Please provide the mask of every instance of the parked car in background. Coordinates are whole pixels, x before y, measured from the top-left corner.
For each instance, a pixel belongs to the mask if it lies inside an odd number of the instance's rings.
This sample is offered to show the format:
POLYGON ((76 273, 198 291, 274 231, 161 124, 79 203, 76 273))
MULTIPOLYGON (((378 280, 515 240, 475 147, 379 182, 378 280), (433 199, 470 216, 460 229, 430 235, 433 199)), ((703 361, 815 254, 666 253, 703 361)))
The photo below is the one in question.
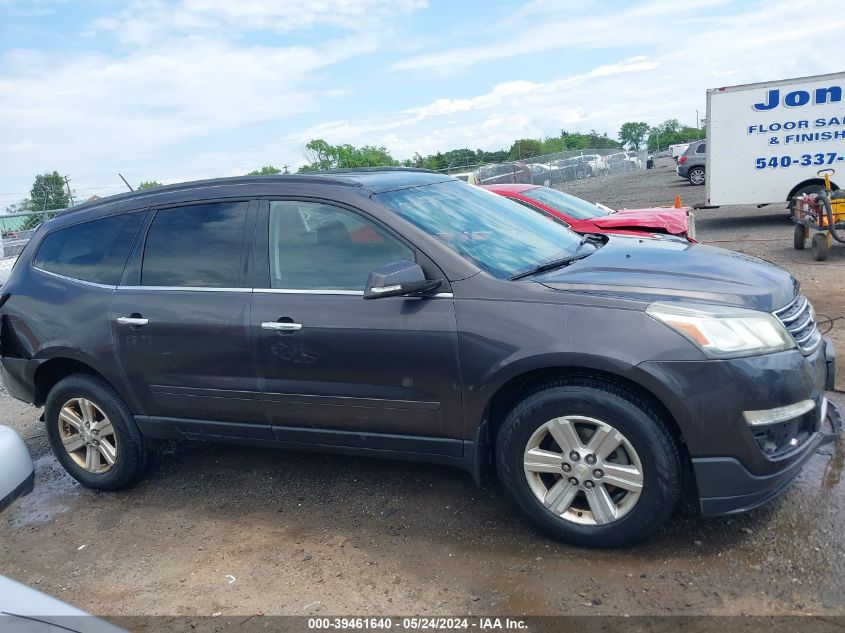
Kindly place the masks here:
POLYGON ((641 153, 637 151, 627 151, 625 153, 632 165, 636 169, 640 169, 644 168, 643 161, 641 157, 641 153))
POLYGON ((630 160, 627 154, 623 152, 608 155, 605 159, 609 172, 613 174, 622 173, 627 173, 635 169, 635 165, 630 160))
POLYGON ((679 177, 687 179, 693 185, 699 186, 705 184, 706 141, 699 141, 689 146, 682 156, 679 157, 676 172, 679 177))
POLYGON ((419 460, 463 468, 480 481, 494 469, 513 503, 539 530, 578 545, 618 546, 650 536, 673 514, 684 491, 694 495, 704 516, 740 512, 763 504, 784 490, 823 443, 836 439, 821 426, 835 406, 824 397, 835 373, 835 350, 816 325, 812 308, 789 273, 764 261, 669 236, 650 238, 576 233, 515 202, 448 176, 423 170, 378 168, 305 174, 219 179, 134 191, 75 207, 44 223, 27 245, 3 290, 1 362, 4 383, 13 397, 44 407, 45 435, 62 467, 83 485, 100 491, 127 488, 143 477, 153 441, 180 438, 419 460))
POLYGON ((495 164, 483 166, 475 170, 472 174, 472 183, 478 185, 513 183, 519 183, 530 184, 534 182, 533 174, 527 165, 520 163, 508 163, 504 164, 495 164))
POLYGON ((591 170, 591 175, 601 175, 606 173, 609 171, 609 167, 606 158, 603 156, 595 154, 584 154, 579 157, 588 164, 591 170))
POLYGON ((680 156, 684 154, 689 147, 690 143, 682 143, 680 144, 674 144, 669 146, 670 155, 674 158, 677 163, 680 156))
POLYGON ((594 204, 572 195, 557 190, 528 185, 493 185, 485 188, 492 192, 510 199, 552 218, 563 222, 570 228, 579 233, 609 233, 635 235, 644 233, 676 235, 695 242, 695 228, 694 215, 690 209, 651 208, 616 211, 605 206, 594 204))
POLYGON ((592 169, 586 160, 581 157, 572 157, 564 159, 558 159, 551 162, 552 165, 558 167, 562 172, 564 181, 580 180, 590 176, 592 173, 592 169))
POLYGON ((532 177, 532 183, 548 187, 553 184, 563 182, 567 179, 564 178, 565 171, 555 165, 548 165, 540 163, 532 163, 528 164, 532 177))

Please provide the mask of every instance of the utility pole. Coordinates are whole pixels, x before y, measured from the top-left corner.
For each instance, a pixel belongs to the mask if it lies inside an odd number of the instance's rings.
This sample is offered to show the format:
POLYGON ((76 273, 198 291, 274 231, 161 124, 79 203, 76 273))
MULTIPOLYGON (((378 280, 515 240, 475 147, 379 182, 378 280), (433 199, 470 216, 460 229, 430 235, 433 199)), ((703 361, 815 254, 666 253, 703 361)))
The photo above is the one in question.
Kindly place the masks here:
POLYGON ((700 110, 696 109, 696 128, 699 135, 700 135, 700 124, 699 111, 700 110))
POLYGON ((290 173, 289 170, 289 165, 285 164, 284 166, 283 164, 283 174, 287 175, 290 173))
POLYGON ((68 195, 71 201, 71 206, 74 206, 75 204, 74 198, 71 190, 69 184, 69 177, 65 174, 64 179, 66 186, 68 195))

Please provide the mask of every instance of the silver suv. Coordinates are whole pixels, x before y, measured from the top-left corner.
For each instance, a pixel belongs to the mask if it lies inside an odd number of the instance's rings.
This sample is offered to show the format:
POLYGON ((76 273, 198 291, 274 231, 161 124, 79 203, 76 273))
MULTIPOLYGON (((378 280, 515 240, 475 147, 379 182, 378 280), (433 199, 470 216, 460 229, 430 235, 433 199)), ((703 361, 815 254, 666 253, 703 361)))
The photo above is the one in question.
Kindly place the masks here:
POLYGON ((698 141, 690 145, 683 155, 679 158, 676 172, 678 176, 689 180, 690 184, 695 185, 704 185, 705 179, 706 141, 698 141))

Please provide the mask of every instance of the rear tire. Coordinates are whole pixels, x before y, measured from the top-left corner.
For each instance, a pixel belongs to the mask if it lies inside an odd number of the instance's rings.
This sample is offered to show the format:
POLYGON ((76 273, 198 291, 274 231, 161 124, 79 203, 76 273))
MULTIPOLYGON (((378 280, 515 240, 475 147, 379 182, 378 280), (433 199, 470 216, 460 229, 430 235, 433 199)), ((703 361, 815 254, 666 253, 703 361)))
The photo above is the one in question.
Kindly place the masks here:
POLYGON ((583 377, 558 380, 543 385, 515 406, 504 420, 496 441, 496 455, 499 476, 512 501, 534 526, 556 539, 576 545, 594 547, 618 547, 645 539, 661 527, 677 506, 681 491, 681 460, 676 442, 658 412, 644 399, 620 385, 606 381, 583 377), (618 447, 608 454, 603 453, 618 440, 618 447), (603 437, 597 448, 589 443, 603 437), (565 429, 577 429, 575 438, 565 429))
POLYGON ((51 390, 46 399, 44 417, 48 439, 58 460, 69 474, 86 487, 101 490, 116 490, 130 487, 142 477, 147 466, 148 446, 127 406, 113 388, 101 378, 85 374, 73 374, 59 381, 51 390))
POLYGON ((703 167, 694 167, 689 170, 688 175, 688 179, 691 185, 698 186, 705 184, 705 171, 703 167))
POLYGON ((794 230, 794 250, 804 250, 805 246, 806 234, 806 228, 802 225, 796 223, 794 230))
POLYGON ((815 261, 823 261, 827 259, 829 254, 829 247, 826 235, 823 233, 816 233, 812 239, 812 247, 815 261))

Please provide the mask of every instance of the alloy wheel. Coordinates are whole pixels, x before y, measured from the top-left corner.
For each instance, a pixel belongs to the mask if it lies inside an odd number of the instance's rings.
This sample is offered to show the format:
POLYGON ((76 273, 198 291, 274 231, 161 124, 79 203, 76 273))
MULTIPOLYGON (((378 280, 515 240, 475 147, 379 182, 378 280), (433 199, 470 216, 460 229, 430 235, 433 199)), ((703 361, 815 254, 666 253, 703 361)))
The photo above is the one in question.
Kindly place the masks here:
POLYGON ((74 398, 67 401, 60 409, 58 423, 59 437, 64 448, 77 465, 91 473, 103 474, 112 468, 117 458, 118 444, 113 425, 101 408, 86 398, 74 398))
POLYGON ((549 511, 567 521, 583 525, 603 525, 619 520, 633 509, 641 495, 644 481, 642 465, 639 456, 628 439, 612 425, 597 419, 584 416, 565 416, 552 419, 538 428, 529 439, 525 449, 523 461, 525 476, 534 495, 549 511))
POLYGON ((705 175, 703 171, 696 169, 691 172, 689 177, 692 184, 696 185, 700 185, 704 183, 705 179, 705 175))

